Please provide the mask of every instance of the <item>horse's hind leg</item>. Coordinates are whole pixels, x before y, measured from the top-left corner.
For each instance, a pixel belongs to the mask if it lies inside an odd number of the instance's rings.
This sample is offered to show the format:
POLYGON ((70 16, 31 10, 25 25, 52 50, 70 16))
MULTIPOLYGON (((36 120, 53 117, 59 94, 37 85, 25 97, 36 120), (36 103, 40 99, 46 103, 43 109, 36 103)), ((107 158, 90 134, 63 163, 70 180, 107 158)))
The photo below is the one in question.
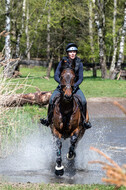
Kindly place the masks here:
POLYGON ((71 135, 70 143, 71 143, 69 150, 69 152, 67 154, 67 159, 69 160, 73 160, 74 159, 76 155, 75 151, 75 147, 78 139, 78 137, 75 133, 72 137, 71 135))
POLYGON ((57 151, 56 149, 57 156, 56 160, 55 173, 56 175, 61 176, 64 174, 64 166, 62 164, 61 152, 62 144, 61 140, 58 138, 56 141, 56 145, 57 151))

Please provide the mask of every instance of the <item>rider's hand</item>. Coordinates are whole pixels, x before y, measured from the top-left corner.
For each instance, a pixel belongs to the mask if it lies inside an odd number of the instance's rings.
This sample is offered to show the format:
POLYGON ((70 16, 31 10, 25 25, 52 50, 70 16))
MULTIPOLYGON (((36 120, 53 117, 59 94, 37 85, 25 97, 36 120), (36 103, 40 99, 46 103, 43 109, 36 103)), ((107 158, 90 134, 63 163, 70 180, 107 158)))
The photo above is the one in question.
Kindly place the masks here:
POLYGON ((61 88, 61 84, 58 85, 59 90, 63 89, 61 88))

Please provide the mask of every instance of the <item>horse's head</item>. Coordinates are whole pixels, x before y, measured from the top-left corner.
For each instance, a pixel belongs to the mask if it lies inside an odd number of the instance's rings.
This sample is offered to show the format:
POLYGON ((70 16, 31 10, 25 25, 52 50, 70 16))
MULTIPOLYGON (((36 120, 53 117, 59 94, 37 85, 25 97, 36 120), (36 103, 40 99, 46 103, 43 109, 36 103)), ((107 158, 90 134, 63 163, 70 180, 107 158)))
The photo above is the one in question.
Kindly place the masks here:
POLYGON ((61 74, 60 81, 62 90, 62 94, 65 101, 69 101, 72 100, 73 90, 75 75, 74 71, 72 69, 66 68, 68 69, 64 69, 61 74))

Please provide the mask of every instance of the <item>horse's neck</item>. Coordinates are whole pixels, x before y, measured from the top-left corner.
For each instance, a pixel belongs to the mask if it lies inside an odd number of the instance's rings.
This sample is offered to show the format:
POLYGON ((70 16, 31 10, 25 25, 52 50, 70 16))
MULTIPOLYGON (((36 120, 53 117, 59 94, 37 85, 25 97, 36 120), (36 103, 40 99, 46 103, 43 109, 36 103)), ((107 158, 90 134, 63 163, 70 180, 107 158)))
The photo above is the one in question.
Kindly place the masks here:
POLYGON ((67 114, 73 111, 73 101, 69 102, 68 102, 61 101, 60 104, 60 110, 62 114, 67 114))

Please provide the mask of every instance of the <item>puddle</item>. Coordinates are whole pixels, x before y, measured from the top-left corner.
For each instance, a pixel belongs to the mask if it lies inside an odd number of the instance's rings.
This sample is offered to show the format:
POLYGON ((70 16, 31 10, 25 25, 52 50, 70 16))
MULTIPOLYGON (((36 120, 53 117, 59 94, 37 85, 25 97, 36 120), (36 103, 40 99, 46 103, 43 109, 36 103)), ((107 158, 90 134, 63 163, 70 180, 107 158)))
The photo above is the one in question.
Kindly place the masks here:
POLYGON ((93 128, 87 130, 85 134, 81 140, 78 144, 76 151, 76 158, 74 163, 68 163, 66 158, 66 154, 68 150, 69 143, 69 139, 63 141, 62 155, 63 163, 65 168, 65 172, 63 176, 59 177, 55 176, 54 172, 55 162, 56 157, 55 154, 55 147, 53 143, 53 139, 49 128, 42 127, 37 131, 33 134, 25 139, 19 149, 12 155, 5 159, 0 159, 0 177, 1 181, 25 183, 29 182, 34 183, 58 183, 81 184, 102 184, 101 178, 105 176, 104 172, 102 170, 100 165, 96 164, 88 164, 89 161, 95 160, 99 160, 106 161, 103 157, 94 151, 90 150, 90 146, 92 146, 99 149, 110 157, 121 166, 126 163, 126 127, 126 118, 92 118, 91 120, 93 128))

